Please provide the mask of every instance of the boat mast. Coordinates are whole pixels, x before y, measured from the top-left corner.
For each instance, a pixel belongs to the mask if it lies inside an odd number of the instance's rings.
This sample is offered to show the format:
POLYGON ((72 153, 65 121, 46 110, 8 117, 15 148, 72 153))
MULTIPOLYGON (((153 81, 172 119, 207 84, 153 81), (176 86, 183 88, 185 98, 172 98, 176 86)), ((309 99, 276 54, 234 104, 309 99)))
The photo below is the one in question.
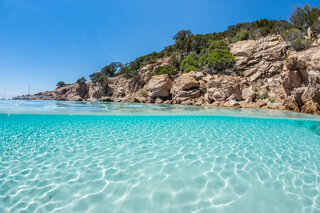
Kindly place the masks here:
POLYGON ((28 91, 28 95, 30 95, 30 82, 29 84, 28 91))

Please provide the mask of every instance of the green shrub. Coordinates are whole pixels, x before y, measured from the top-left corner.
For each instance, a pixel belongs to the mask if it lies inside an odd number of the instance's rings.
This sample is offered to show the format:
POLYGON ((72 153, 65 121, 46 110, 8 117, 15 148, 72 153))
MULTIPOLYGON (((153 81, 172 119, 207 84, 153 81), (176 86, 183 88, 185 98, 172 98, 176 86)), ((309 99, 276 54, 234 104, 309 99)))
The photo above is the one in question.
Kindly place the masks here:
POLYGON ((174 45, 176 50, 179 50, 179 52, 184 53, 188 53, 190 49, 191 45, 191 41, 190 37, 194 36, 190 30, 181 30, 174 36, 173 37, 174 41, 175 39, 175 43, 174 45))
POLYGON ((225 70, 234 66, 235 62, 235 56, 234 56, 230 53, 228 49, 217 49, 212 52, 204 54, 201 58, 201 63, 202 65, 220 72, 221 71, 225 70))
POLYGON ((304 34, 300 30, 296 28, 293 28, 291 29, 281 33, 282 38, 286 41, 291 42, 296 40, 300 40, 304 39, 304 34))
POLYGON ((190 38, 191 41, 190 46, 190 51, 195 53, 198 54, 202 52, 205 49, 209 47, 210 43, 211 42, 213 41, 222 39, 222 38, 219 34, 215 33, 210 33, 208 34, 203 34, 205 35, 200 34, 192 35, 190 38))
POLYGON ((206 67, 215 70, 219 72, 229 68, 233 67, 235 63, 235 58, 230 52, 228 48, 228 44, 224 41, 223 40, 220 40, 216 41, 212 41, 210 44, 209 49, 208 47, 205 51, 204 50, 200 59, 200 63, 202 67, 206 67))
POLYGON ((87 80, 83 77, 80 78, 75 82, 80 85, 84 85, 86 81, 87 80))
POLYGON ((314 31, 315 34, 319 34, 320 32, 320 20, 319 20, 315 22, 314 22, 312 27, 314 31))
POLYGON ((177 51, 175 49, 175 45, 172 45, 164 47, 164 49, 160 52, 158 53, 159 57, 170 56, 173 52, 177 51))
POLYGON ((141 88, 138 93, 139 96, 142 97, 147 97, 149 92, 147 92, 149 91, 144 88, 141 88))
POLYGON ((160 66, 158 67, 154 70, 153 75, 158 75, 165 74, 172 75, 177 74, 176 68, 173 66, 160 66))
POLYGON ((101 73, 104 73, 106 76, 111 77, 115 76, 116 73, 120 71, 121 67, 123 66, 122 63, 118 62, 114 62, 110 63, 109 65, 107 65, 101 69, 101 73))
POLYGON ((305 50, 311 47, 312 43, 312 40, 306 39, 302 40, 296 40, 291 42, 292 47, 297 51, 300 51, 305 50))
POLYGON ((237 41, 247 40, 249 37, 249 31, 245 30, 240 32, 235 36, 233 37, 231 41, 234 43, 239 42, 237 41))
POLYGON ((199 69, 200 65, 200 60, 198 55, 194 53, 192 53, 190 54, 184 58, 182 62, 181 63, 180 69, 184 72, 197 71, 195 70, 199 69))
POLYGON ((88 77, 90 77, 92 82, 95 83, 100 83, 106 85, 108 82, 108 77, 105 73, 101 72, 97 72, 92 74, 88 77))
POLYGON ((63 81, 59 81, 56 85, 58 87, 63 87, 67 85, 63 82, 63 81))
POLYGON ((214 41, 210 42, 209 48, 206 50, 209 51, 211 50, 212 51, 216 49, 228 49, 228 45, 225 41, 221 40, 216 40, 218 41, 214 41))
POLYGON ((318 21, 318 17, 320 16, 320 8, 314 7, 310 8, 310 7, 311 6, 306 4, 303 8, 301 7, 297 7, 294 11, 289 19, 293 24, 295 27, 301 30, 305 31, 310 27, 312 27, 314 23, 318 21))
POLYGON ((256 30, 251 30, 249 33, 249 39, 254 40, 256 40, 262 37, 262 35, 260 34, 262 34, 260 29, 254 29, 256 30))
POLYGON ((175 52, 172 52, 170 56, 170 64, 176 68, 177 69, 181 68, 180 67, 180 65, 182 61, 182 57, 179 53, 175 52))
POLYGON ((131 78, 136 81, 140 79, 139 69, 134 68, 130 65, 129 65, 125 67, 121 70, 121 72, 124 76, 126 78, 131 78))
POLYGON ((258 39, 262 37, 266 36, 270 34, 279 34, 283 31, 292 28, 292 24, 291 24, 284 20, 273 20, 261 19, 250 23, 248 22, 229 26, 227 30, 218 34, 226 38, 233 39, 233 41, 237 41, 237 37, 239 38, 241 33, 244 32, 241 36, 244 36, 244 39, 258 39), (245 32, 248 32, 248 34, 246 33, 245 32))
POLYGON ((269 102, 271 103, 275 103, 275 99, 270 99, 269 102))
POLYGON ((264 93, 260 94, 261 93, 257 94, 256 99, 265 99, 269 98, 268 92, 266 90, 264 93))
MULTIPOLYGON (((154 52, 150 54, 143 56, 140 57, 129 63, 125 64, 125 65, 120 67, 120 72, 118 73, 124 75, 124 77, 128 78, 132 78, 133 80, 138 81, 140 78, 139 70, 144 66, 150 64, 155 63, 159 58, 163 57, 167 54, 164 49, 163 51, 159 52, 161 53, 154 52)), ((171 50, 171 47, 167 49, 170 49, 170 50, 167 51, 170 52, 171 50)))
POLYGON ((152 64, 157 62, 157 59, 153 59, 153 58, 149 60, 148 63, 148 64, 152 64))
POLYGON ((304 33, 299 30, 295 28, 294 28, 292 29, 291 29, 282 33, 281 35, 284 40, 290 42, 291 46, 296 50, 299 51, 307 49, 311 46, 312 42, 312 40, 305 39, 304 33))

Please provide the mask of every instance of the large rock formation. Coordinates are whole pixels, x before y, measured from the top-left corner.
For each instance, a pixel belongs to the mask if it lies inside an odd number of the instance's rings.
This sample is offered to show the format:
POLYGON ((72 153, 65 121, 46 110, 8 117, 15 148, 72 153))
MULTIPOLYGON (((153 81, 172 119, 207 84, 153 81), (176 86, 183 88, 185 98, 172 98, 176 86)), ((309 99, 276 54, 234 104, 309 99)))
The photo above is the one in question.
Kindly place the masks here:
POLYGON ((286 109, 297 111, 305 112, 307 113, 316 112, 320 110, 319 106, 320 102, 320 47, 314 47, 302 52, 292 54, 285 62, 285 68, 282 74, 283 76, 283 86, 286 93, 288 97, 286 101, 288 105, 286 109))
POLYGON ((158 75, 154 76, 150 79, 145 87, 145 89, 149 91, 149 97, 152 99, 158 97, 164 98, 169 97, 170 93, 170 90, 172 86, 172 81, 167 74, 162 74, 164 75, 158 75))
POLYGON ((181 73, 175 76, 161 75, 151 76, 150 74, 156 67, 168 65, 171 58, 163 58, 152 64, 147 65, 140 70, 141 80, 128 79, 123 76, 110 77, 107 85, 89 83, 83 85, 75 84, 59 88, 53 91, 36 94, 29 99, 71 100, 76 101, 82 100, 99 101, 131 102, 177 104, 211 105, 216 106, 262 108, 289 110, 308 113, 320 113, 320 42, 316 39, 311 49, 299 52, 290 49, 290 45, 282 40, 281 36, 270 36, 257 40, 241 41, 230 45, 230 52, 236 56, 236 65, 232 75, 211 75, 204 72, 197 72, 181 73))
POLYGON ((191 104, 191 102, 186 102, 186 101, 200 97, 200 95, 199 82, 195 79, 196 75, 195 72, 188 72, 190 73, 186 73, 182 74, 174 80, 173 85, 170 91, 172 95, 172 97, 173 103, 180 104, 181 104, 185 102, 187 104, 191 104))
POLYGON ((228 76, 220 76, 216 75, 209 78, 207 78, 207 88, 208 97, 207 101, 208 103, 217 102, 223 102, 230 99, 233 100, 241 100, 241 89, 240 83, 241 85, 241 81, 240 77, 228 76))

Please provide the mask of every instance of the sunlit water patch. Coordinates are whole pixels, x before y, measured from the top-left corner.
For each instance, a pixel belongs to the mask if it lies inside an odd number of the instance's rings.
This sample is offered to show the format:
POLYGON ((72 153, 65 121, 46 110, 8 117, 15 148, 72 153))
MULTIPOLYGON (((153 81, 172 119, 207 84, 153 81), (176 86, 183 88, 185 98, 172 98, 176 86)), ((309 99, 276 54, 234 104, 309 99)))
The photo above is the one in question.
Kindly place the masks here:
POLYGON ((320 122, 307 120, 253 118, 226 116, 131 116, 111 116, 35 114, 0 114, 0 212, 209 212, 230 213, 234 212, 247 213, 283 213, 320 212, 320 122))

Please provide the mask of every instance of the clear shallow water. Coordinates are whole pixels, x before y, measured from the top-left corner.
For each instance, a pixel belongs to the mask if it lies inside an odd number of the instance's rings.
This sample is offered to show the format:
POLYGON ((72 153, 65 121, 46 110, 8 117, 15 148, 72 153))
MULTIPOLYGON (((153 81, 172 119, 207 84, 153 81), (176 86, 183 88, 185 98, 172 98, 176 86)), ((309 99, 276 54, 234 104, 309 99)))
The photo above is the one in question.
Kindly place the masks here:
POLYGON ((79 115, 204 115, 227 116, 249 117, 268 118, 302 119, 307 120, 316 120, 320 121, 320 116, 316 115, 304 114, 285 111, 275 110, 244 109, 236 109, 220 107, 204 107, 185 105, 144 104, 130 103, 91 102, 83 102, 61 101, 35 101, 13 100, 0 100, 0 113, 9 114, 56 114, 79 115))
POLYGON ((118 116, 35 114, 0 114, 0 212, 144 212, 267 212, 291 213, 296 212, 320 212, 320 122, 301 119, 273 119, 225 116, 153 116, 118 116))

